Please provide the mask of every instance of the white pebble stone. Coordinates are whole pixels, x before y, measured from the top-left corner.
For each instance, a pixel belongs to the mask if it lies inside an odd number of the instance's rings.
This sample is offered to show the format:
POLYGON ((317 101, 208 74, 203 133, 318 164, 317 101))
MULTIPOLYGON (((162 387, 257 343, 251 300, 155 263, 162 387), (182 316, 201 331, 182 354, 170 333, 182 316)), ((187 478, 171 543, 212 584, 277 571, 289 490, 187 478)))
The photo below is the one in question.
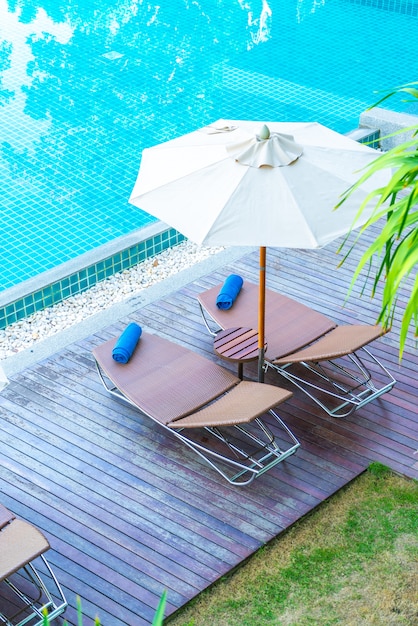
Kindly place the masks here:
POLYGON ((162 252, 156 257, 149 259, 134 267, 117 274, 96 285, 84 293, 73 296, 47 309, 37 312, 25 319, 17 322, 0 331, 0 361, 20 351, 30 348, 36 343, 65 329, 116 303, 120 302, 138 293, 144 289, 176 274, 180 271, 192 266, 223 249, 202 247, 187 241, 175 247, 162 252))

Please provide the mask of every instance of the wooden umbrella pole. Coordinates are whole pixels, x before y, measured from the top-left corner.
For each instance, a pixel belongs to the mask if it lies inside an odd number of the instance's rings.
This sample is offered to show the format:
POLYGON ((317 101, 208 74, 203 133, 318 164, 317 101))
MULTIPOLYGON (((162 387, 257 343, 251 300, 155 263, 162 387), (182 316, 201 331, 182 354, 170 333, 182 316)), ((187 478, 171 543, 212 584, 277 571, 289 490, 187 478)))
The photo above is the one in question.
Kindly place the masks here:
POLYGON ((264 342, 265 328, 265 289, 266 267, 266 247, 260 247, 259 258, 259 291, 258 314, 258 355, 259 353, 258 362, 258 378, 259 382, 264 382, 264 348, 265 340, 264 342))

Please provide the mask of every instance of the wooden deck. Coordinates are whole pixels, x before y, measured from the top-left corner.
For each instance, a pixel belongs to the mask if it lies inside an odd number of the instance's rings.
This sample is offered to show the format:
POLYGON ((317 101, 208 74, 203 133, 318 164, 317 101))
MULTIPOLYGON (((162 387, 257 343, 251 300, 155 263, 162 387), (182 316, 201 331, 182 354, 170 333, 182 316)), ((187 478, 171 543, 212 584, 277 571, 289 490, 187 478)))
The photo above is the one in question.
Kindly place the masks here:
MULTIPOLYGON (((168 614, 172 613, 364 471, 374 459, 409 477, 418 477, 417 354, 411 339, 401 367, 398 363, 397 330, 374 343, 373 351, 388 367, 399 381, 390 393, 347 418, 338 420, 327 417, 296 389, 293 398, 282 406, 281 415, 301 441, 300 451, 246 488, 230 487, 191 452, 135 410, 107 396, 94 370, 91 347, 119 333, 130 319, 214 359, 212 340, 205 332, 196 301, 196 293, 223 280, 232 271, 256 282, 258 277, 258 255, 256 251, 137 310, 135 314, 97 332, 17 374, 0 397, 0 423, 2 447, 0 473, 1 503, 43 530, 53 546, 48 555, 71 605, 64 616, 75 625, 76 594, 80 595, 88 626, 98 613, 104 626, 139 626, 150 623, 163 588, 168 590, 168 614)), ((324 250, 308 252, 268 250, 267 285, 298 299, 332 317, 339 323, 359 321, 374 323, 377 305, 366 298, 359 300, 359 285, 345 307, 341 308, 355 259, 336 272, 335 245, 324 250)), ((276 374, 269 374, 266 382, 287 386, 276 374)), ((256 377, 256 366, 245 365, 245 375, 256 377)))

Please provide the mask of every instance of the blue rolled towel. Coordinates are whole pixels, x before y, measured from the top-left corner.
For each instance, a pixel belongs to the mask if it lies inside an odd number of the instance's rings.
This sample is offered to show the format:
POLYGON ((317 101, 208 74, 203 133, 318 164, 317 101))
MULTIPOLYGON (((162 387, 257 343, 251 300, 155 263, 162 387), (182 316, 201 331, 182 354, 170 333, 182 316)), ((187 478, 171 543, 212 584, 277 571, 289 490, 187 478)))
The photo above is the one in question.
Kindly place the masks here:
POLYGON ((126 364, 131 357, 142 333, 142 328, 136 323, 132 322, 124 330, 116 342, 112 352, 112 358, 119 363, 126 364))
POLYGON ((227 310, 231 308, 234 302, 240 291, 243 284, 243 279, 239 275, 231 274, 225 281, 217 297, 216 304, 219 309, 227 310))

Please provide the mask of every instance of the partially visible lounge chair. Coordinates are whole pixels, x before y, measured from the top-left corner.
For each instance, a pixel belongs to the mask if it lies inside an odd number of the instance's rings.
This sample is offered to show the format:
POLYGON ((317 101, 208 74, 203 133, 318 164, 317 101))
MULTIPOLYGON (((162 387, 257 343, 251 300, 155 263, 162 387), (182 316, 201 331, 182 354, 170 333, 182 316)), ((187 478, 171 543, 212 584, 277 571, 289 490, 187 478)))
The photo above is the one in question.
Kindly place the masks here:
POLYGON ((246 381, 242 381, 226 369, 188 349, 159 336, 143 332, 130 361, 124 365, 113 360, 112 352, 116 339, 110 340, 94 349, 93 353, 99 374, 106 389, 118 398, 126 401, 156 422, 188 446, 232 484, 245 485, 297 451, 300 443, 273 409, 291 396, 291 392, 269 385, 246 381))
POLYGON ((0 623, 9 626, 41 626, 44 622, 44 611, 48 616, 50 621, 62 614, 68 605, 60 586, 44 554, 50 547, 49 542, 35 526, 18 518, 4 506, 0 505, 0 597, 0 623), (42 561, 42 572, 41 563, 37 564, 37 560, 42 561), (11 609, 4 609, 5 605, 11 609))
MULTIPOLYGON (((265 339, 267 346, 265 357, 265 369, 271 368, 293 383, 332 417, 344 417, 392 389, 396 381, 388 371, 365 347, 384 333, 381 327, 370 325, 352 325, 340 326, 322 314, 292 299, 271 290, 266 289, 265 339), (375 381, 370 368, 373 364, 379 371, 379 382, 375 381)), ((216 298, 222 285, 218 285, 197 295, 205 326, 214 337, 220 329, 243 327, 257 329, 258 319, 258 286, 246 280, 232 308, 227 310, 217 309, 216 298)))

